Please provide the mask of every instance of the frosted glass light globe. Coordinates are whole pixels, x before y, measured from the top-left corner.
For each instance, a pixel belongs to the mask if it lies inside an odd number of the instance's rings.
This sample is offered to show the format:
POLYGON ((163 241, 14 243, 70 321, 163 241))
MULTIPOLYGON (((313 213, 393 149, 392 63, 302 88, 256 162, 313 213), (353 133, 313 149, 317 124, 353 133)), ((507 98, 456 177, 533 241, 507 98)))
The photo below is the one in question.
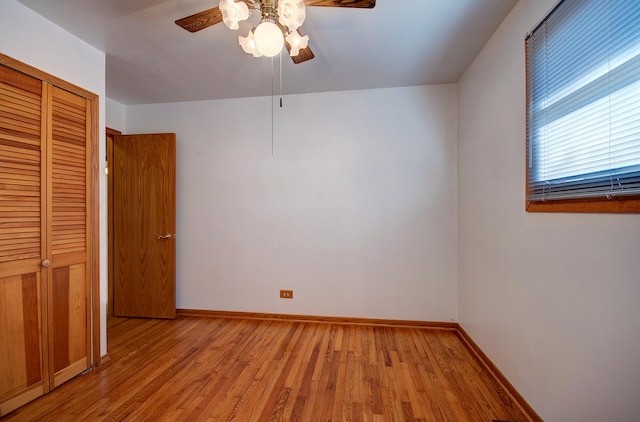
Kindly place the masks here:
POLYGON ((279 0, 278 7, 279 23, 288 27, 290 31, 294 31, 302 25, 305 19, 306 14, 304 0, 279 0))
POLYGON ((247 5, 243 2, 237 2, 234 0, 220 0, 219 4, 219 8, 222 14, 224 24, 228 27, 233 30, 237 30, 239 27, 238 22, 243 21, 247 19, 249 15, 249 10, 247 5))
POLYGON ((251 54, 255 57, 260 57, 263 55, 257 50, 254 36, 253 30, 248 33, 247 37, 238 36, 239 43, 244 51, 249 54, 251 54))
POLYGON ((271 22, 266 21, 259 24, 254 33, 254 38, 257 50, 263 55, 268 57, 272 57, 278 54, 282 49, 284 44, 284 40, 282 32, 277 25, 271 22))
POLYGON ((290 48, 289 52, 291 57, 298 56, 300 49, 305 49, 308 45, 309 39, 308 35, 301 36, 297 30, 288 34, 285 38, 286 42, 289 44, 290 48))

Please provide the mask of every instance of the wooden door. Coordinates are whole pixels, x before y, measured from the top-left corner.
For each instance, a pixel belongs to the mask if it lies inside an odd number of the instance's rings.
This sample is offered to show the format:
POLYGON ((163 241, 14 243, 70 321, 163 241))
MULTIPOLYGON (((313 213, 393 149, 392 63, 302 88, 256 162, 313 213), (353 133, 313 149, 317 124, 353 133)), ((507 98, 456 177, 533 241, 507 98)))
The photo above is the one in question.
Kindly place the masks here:
POLYGON ((113 285, 114 315, 119 316, 158 318, 175 318, 175 147, 175 134, 154 134, 148 135, 113 136, 113 207, 114 281, 113 285))
POLYGON ((91 363, 89 236, 90 211, 89 128, 91 124, 89 101, 36 79, 0 66, 0 416, 45 393, 88 368, 91 363))
POLYGON ((44 277, 41 264, 46 254, 46 207, 41 206, 46 199, 45 161, 40 158, 46 155, 46 130, 41 123, 46 107, 46 87, 40 81, 0 66, 0 416, 43 394, 48 391, 48 362, 45 358, 48 345, 46 338, 46 317, 44 311, 47 298, 44 277))
POLYGON ((90 256, 89 251, 90 221, 89 146, 90 108, 87 100, 53 86, 49 89, 48 130, 50 136, 47 158, 48 202, 48 254, 51 264, 46 269, 49 282, 48 297, 49 344, 49 363, 53 376, 51 389, 84 371, 90 367, 90 256))

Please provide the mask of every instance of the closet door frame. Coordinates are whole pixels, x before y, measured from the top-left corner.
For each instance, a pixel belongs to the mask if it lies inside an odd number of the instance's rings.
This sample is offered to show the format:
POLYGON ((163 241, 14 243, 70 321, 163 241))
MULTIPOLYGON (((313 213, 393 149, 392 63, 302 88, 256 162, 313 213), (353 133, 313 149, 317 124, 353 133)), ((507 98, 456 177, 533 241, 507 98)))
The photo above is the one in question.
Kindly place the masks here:
POLYGON ((89 243, 90 251, 90 289, 91 297, 90 301, 91 313, 91 345, 92 353, 90 366, 95 367, 101 364, 101 359, 106 362, 108 357, 101 358, 100 351, 100 264, 99 260, 100 254, 99 219, 99 96, 91 92, 10 57, 0 53, 0 64, 12 69, 30 76, 84 98, 89 101, 89 111, 91 119, 90 126, 90 157, 89 161, 90 175, 90 239, 89 243))

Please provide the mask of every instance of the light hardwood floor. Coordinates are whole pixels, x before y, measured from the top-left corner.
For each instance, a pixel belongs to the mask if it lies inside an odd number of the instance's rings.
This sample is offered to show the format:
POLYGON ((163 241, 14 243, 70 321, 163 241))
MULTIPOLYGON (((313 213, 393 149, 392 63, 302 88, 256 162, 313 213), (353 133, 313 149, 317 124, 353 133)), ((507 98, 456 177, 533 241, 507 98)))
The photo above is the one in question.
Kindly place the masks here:
POLYGON ((265 320, 195 317, 182 316, 174 320, 155 320, 115 318, 109 320, 108 339, 110 362, 65 384, 47 395, 9 414, 3 421, 37 420, 42 421, 138 421, 193 421, 204 420, 277 421, 524 421, 528 420, 501 387, 475 359, 453 330, 265 320))

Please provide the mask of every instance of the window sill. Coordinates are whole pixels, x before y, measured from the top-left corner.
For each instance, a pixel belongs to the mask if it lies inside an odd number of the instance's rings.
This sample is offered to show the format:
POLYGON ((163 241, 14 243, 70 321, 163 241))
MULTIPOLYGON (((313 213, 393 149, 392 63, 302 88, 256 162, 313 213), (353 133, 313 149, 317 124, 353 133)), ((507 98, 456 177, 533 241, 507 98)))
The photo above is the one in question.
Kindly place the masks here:
POLYGON ((565 213, 640 213, 640 196, 634 196, 623 199, 596 199, 568 200, 549 201, 545 202, 539 201, 526 201, 525 208, 527 212, 542 212, 565 213))

